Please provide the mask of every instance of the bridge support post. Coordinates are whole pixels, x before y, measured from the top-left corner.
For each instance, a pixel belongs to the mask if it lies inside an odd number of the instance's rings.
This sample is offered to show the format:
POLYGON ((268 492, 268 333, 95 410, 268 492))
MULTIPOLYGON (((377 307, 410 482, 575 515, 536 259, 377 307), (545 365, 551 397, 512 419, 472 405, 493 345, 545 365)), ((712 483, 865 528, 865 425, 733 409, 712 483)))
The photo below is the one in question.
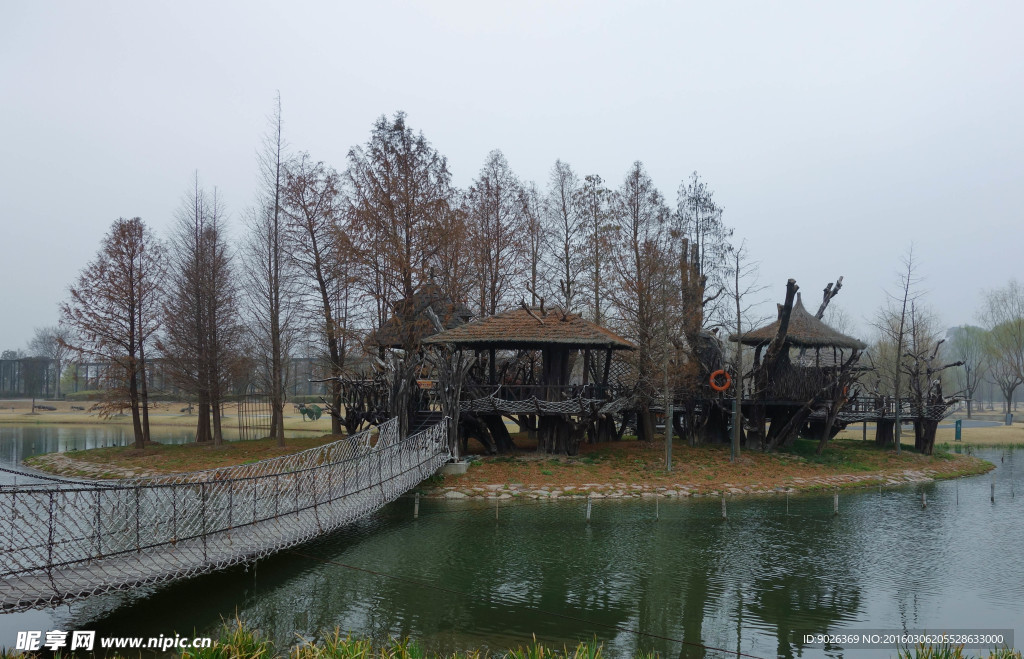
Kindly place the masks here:
POLYGON ((420 493, 416 491, 414 499, 414 519, 418 519, 419 513, 420 497, 420 493))

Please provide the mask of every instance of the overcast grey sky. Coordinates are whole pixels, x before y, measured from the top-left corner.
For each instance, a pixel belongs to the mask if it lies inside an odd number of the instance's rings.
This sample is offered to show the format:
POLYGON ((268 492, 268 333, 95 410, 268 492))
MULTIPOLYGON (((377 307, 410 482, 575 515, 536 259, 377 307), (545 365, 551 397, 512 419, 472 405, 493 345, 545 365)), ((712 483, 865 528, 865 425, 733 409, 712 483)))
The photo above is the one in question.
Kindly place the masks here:
POLYGON ((1024 52, 1024 3, 910 2, 517 2, 279 2, 213 3, 9 2, 0 11, 0 123, 4 133, 0 164, 0 349, 25 347, 34 327, 57 322, 57 304, 115 217, 138 215, 162 232, 168 226, 194 171, 220 194, 236 221, 254 197, 255 153, 279 89, 288 143, 342 169, 350 146, 366 141, 374 118, 400 110, 448 158, 457 184, 468 185, 491 149, 501 148, 519 177, 543 184, 556 157, 617 187, 633 160, 641 159, 673 207, 679 182, 696 169, 711 184, 737 237, 746 238, 769 299, 781 299, 788 276, 815 302, 824 283, 845 274, 845 289, 835 302, 860 324, 883 302, 883 288, 893 288, 900 257, 913 240, 930 302, 948 325, 974 321, 982 291, 1022 275, 1024 190, 1024 52))

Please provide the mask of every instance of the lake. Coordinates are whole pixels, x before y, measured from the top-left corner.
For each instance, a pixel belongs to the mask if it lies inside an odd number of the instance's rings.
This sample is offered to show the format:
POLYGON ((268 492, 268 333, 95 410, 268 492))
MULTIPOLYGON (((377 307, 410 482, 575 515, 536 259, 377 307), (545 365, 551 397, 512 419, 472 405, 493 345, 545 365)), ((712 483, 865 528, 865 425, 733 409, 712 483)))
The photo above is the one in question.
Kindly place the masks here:
MULTIPOLYGON (((431 649, 447 651, 485 646, 498 650, 537 639, 561 646, 596 637, 605 643, 607 655, 627 657, 642 648, 673 657, 735 656, 736 651, 757 657, 893 656, 894 650, 874 652, 803 646, 802 634, 880 629, 1024 629, 1024 508, 1014 494, 1022 488, 1019 450, 986 449, 975 452, 998 465, 992 475, 881 490, 843 491, 836 517, 831 494, 728 499, 728 519, 722 520, 719 499, 661 499, 656 510, 654 500, 594 500, 591 522, 585 521, 585 501, 502 501, 495 520, 494 501, 421 500, 420 519, 412 519, 413 501, 403 498, 357 525, 257 564, 149 590, 102 596, 54 609, 0 616, 0 645, 12 646, 17 630, 94 629, 101 635, 214 634, 222 619, 238 617, 274 638, 279 648, 334 628, 380 639, 409 635, 431 649), (990 482, 996 482, 995 502, 990 502, 990 482)), ((44 447, 115 441, 120 429, 96 426, 92 435, 72 438, 59 428, 55 439, 15 440, 0 434, 0 461, 44 447)))

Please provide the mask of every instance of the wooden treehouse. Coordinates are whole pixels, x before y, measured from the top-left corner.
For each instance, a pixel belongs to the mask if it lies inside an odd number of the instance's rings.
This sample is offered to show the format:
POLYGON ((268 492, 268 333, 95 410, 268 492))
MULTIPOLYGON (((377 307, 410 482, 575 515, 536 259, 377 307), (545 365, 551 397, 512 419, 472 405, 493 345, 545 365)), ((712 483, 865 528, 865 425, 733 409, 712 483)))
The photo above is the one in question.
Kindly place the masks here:
POLYGON ((474 316, 467 306, 449 300, 432 280, 420 286, 413 296, 397 301, 393 314, 367 339, 367 345, 377 349, 373 369, 341 378, 341 410, 328 409, 340 417, 347 432, 352 435, 366 424, 376 425, 396 415, 403 416, 402 433, 414 432, 437 422, 442 416, 436 409, 437 403, 432 381, 427 377, 429 369, 422 359, 422 343, 425 338, 445 328, 454 328, 469 321, 474 316))
POLYGON ((611 437, 616 433, 612 414, 622 410, 629 402, 619 395, 613 381, 613 356, 618 351, 634 349, 633 344, 605 328, 559 308, 524 307, 473 321, 430 336, 423 340, 424 347, 444 347, 454 351, 472 351, 473 360, 462 388, 462 400, 459 405, 460 429, 464 441, 471 436, 479 440, 490 453, 516 448, 503 420, 507 418, 537 437, 539 451, 576 453, 580 442, 586 435, 597 441, 611 437))
POLYGON ((754 348, 753 365, 743 392, 746 441, 748 448, 773 448, 790 444, 798 435, 828 440, 846 424, 838 415, 850 399, 859 371, 858 361, 867 344, 832 329, 820 319, 828 301, 834 294, 831 283, 826 290, 825 299, 817 315, 811 314, 804 308, 795 280, 788 281, 785 303, 778 307, 778 317, 773 323, 729 338, 754 348))

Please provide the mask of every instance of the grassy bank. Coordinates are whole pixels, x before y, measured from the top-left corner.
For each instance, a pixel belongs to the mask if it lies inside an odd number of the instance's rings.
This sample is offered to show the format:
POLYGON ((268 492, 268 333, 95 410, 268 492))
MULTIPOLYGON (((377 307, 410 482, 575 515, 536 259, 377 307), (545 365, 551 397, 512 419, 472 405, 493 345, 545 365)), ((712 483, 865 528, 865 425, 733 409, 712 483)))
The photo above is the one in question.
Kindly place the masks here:
MULTIPOLYGON (((798 439, 790 449, 771 454, 744 450, 736 462, 731 461, 729 447, 721 445, 691 447, 678 440, 673 443, 673 469, 666 470, 664 441, 644 442, 633 440, 581 446, 579 456, 552 455, 535 452, 535 442, 520 434, 514 438, 520 450, 511 454, 475 457, 467 474, 434 479, 431 485, 466 491, 469 495, 499 485, 520 484, 528 489, 585 490, 596 485, 653 489, 685 489, 687 494, 762 492, 776 490, 811 490, 940 479, 983 473, 993 465, 970 455, 958 455, 940 449, 932 456, 921 456, 905 445, 901 455, 857 439, 836 438, 820 456, 816 454, 817 441, 798 439)), ((228 442, 219 447, 191 444, 151 444, 141 451, 132 447, 113 447, 29 457, 24 463, 36 469, 71 476, 117 478, 209 469, 253 462, 310 448, 337 439, 329 435, 288 439, 283 449, 270 439, 228 442)))
POLYGON ((66 476, 112 478, 141 475, 179 473, 245 464, 289 454, 337 440, 336 436, 324 435, 315 437, 287 438, 284 447, 278 447, 276 440, 268 438, 257 440, 223 442, 221 446, 191 444, 160 444, 153 441, 140 451, 132 446, 112 447, 32 456, 24 460, 24 464, 38 470, 66 476))

